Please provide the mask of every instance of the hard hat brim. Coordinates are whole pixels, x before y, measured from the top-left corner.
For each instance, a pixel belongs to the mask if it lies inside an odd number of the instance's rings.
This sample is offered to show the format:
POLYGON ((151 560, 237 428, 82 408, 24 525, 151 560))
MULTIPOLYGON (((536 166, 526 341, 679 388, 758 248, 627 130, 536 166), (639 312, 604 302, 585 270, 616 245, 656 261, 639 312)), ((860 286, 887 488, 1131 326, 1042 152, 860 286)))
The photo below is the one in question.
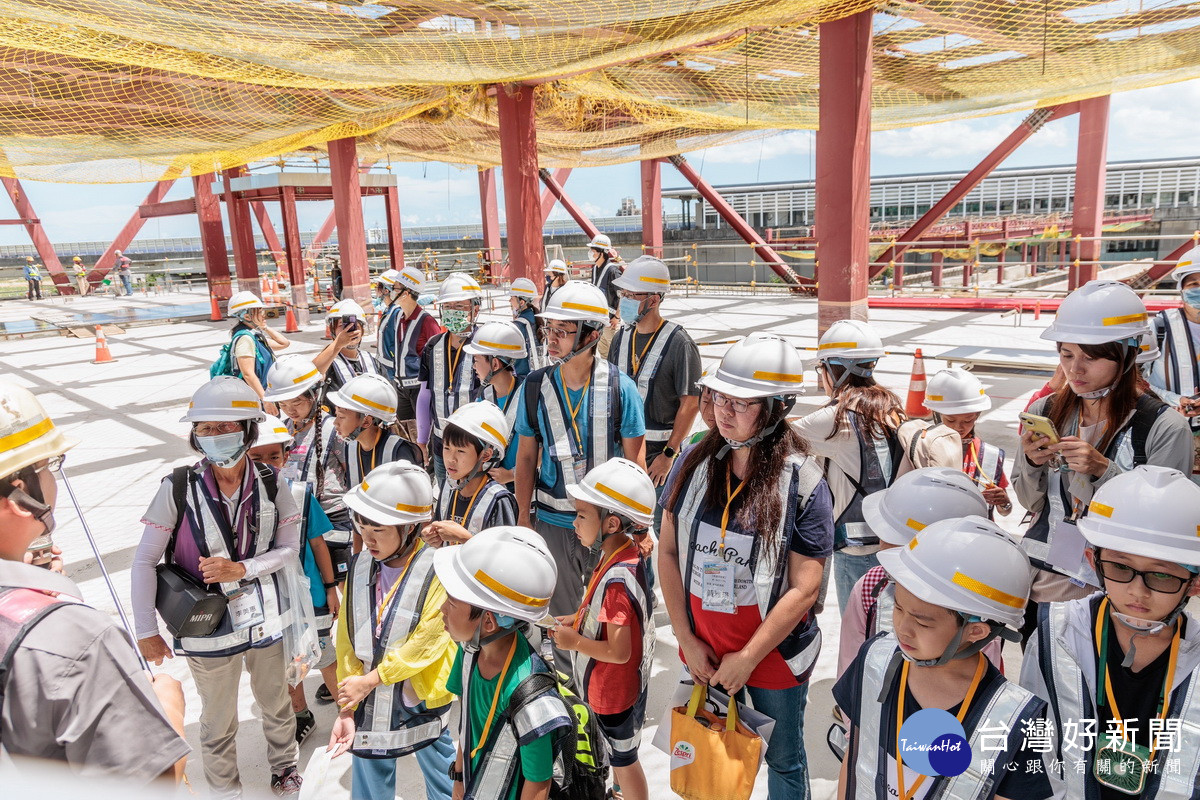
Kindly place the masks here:
POLYGON ((984 412, 991 408, 991 399, 985 396, 963 401, 929 401, 927 396, 924 404, 929 410, 944 414, 951 414, 984 412))
POLYGON ((620 289, 642 293, 666 294, 669 293, 669 284, 660 289, 652 289, 635 281, 626 274, 623 274, 612 281, 612 285, 620 289))
POLYGON ((907 529, 907 533, 893 525, 883 512, 883 502, 886 490, 872 493, 863 498, 861 505, 861 511, 864 521, 872 533, 885 543, 897 546, 907 545, 917 531, 913 529, 907 529))
POLYGON ((1077 522, 1080 532, 1088 543, 1096 547, 1107 549, 1142 557, 1195 566, 1200 566, 1200 550, 1194 551, 1180 547, 1171 541, 1176 538, 1164 539, 1162 534, 1149 529, 1134 529, 1123 525, 1119 530, 1103 530, 1108 524, 1098 523, 1089 516, 1084 516, 1077 522))
POLYGON ((462 547, 442 547, 434 553, 434 572, 449 597, 495 614, 510 616, 525 622, 535 622, 546 616, 547 609, 532 611, 515 605, 500 604, 496 598, 481 591, 477 582, 466 578, 466 571, 461 562, 462 547))
POLYGON ((732 383, 720 378, 718 373, 700 378, 699 384, 724 395, 740 399, 757 399, 769 397, 799 395, 803 393, 803 387, 798 385, 793 389, 781 389, 776 386, 750 387, 732 383))
POLYGON ((407 525, 430 521, 432 517, 432 510, 427 514, 409 514, 388 508, 372 501, 363 495, 360 484, 345 494, 343 499, 346 506, 369 520, 389 525, 407 525))
POLYGON ((1001 612, 997 609, 985 609, 981 607, 972 607, 961 598, 950 594, 933 585, 902 562, 903 547, 878 553, 878 559, 880 564, 894 581, 920 599, 938 606, 961 614, 979 616, 986 620, 1001 622, 1014 627, 1019 627, 1024 619, 1024 608, 1001 612))

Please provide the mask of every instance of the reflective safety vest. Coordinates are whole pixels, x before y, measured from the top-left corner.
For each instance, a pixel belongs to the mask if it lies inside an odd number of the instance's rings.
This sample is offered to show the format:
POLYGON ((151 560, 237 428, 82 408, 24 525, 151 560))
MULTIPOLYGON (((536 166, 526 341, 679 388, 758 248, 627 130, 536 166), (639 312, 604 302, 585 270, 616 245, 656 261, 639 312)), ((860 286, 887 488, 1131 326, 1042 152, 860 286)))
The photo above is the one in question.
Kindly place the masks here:
POLYGON ((526 317, 518 315, 513 321, 520 331, 525 342, 528 356, 520 361, 526 361, 527 367, 525 374, 534 369, 539 369, 547 365, 537 338, 533 324, 526 317))
POLYGON ((865 638, 869 639, 879 633, 893 633, 893 615, 895 600, 895 586, 890 579, 886 578, 874 587, 874 597, 875 601, 867 617, 865 629, 865 638))
POLYGON ((503 405, 498 399, 495 388, 490 384, 482 387, 479 399, 493 403, 504 411, 510 433, 509 442, 509 447, 517 447, 516 416, 519 405, 519 397, 524 381, 520 376, 515 381, 509 393, 504 399, 503 405))
POLYGON ((894 480, 900 467, 902 458, 902 448, 895 431, 889 430, 884 438, 868 440, 866 434, 860 429, 858 412, 850 411, 846 416, 859 446, 860 456, 860 476, 845 474, 856 492, 835 522, 837 537, 835 548, 839 549, 846 546, 871 546, 879 544, 879 539, 866 524, 862 512, 862 501, 866 496, 887 488, 894 480))
MULTIPOLYGON (((648 687, 656 637, 653 618, 654 596, 648 589, 643 566, 639 563, 617 562, 608 568, 597 585, 586 608, 582 610, 584 616, 578 630, 583 637, 599 641, 604 623, 599 620, 605 596, 612 585, 619 584, 628 596, 638 617, 642 637, 642 654, 639 666, 640 686, 648 687)), ((574 652, 572 670, 575 684, 584 700, 589 703, 591 674, 597 662, 581 652, 574 652)), ((610 741, 612 751, 627 752, 636 749, 641 735, 640 729, 628 740, 610 741)))
POLYGON ((433 436, 440 440, 443 434, 445 421, 459 406, 471 403, 473 394, 478 388, 478 378, 474 371, 472 357, 460 351, 454 375, 450 375, 451 354, 450 333, 440 333, 428 341, 425 348, 433 348, 431 383, 428 387, 433 399, 433 436))
MULTIPOLYGON (((1049 700, 1050 721, 1054 724, 1056 751, 1054 757, 1065 765, 1062 774, 1050 773, 1056 796, 1083 800, 1098 800, 1101 792, 1092 772, 1092 757, 1097 747, 1088 747, 1086 737, 1063 737, 1063 723, 1097 719, 1097 732, 1102 738, 1105 728, 1095 706, 1097 671, 1094 625, 1100 595, 1094 594, 1089 597, 1067 602, 1044 604, 1040 610, 1037 631, 1037 669, 1049 700), (1082 773, 1073 767, 1081 762, 1087 765, 1082 773)), ((1181 727, 1178 746, 1158 750, 1156 768, 1148 771, 1146 785, 1139 797, 1145 800, 1197 800, 1200 796, 1200 786, 1195 782, 1200 771, 1200 694, 1196 672, 1200 665, 1200 644, 1194 632, 1195 619, 1188 615, 1185 639, 1181 643, 1175 683, 1170 692, 1167 719, 1179 720, 1181 727), (1168 774, 1165 763, 1167 759, 1180 761, 1178 774, 1168 774)), ((1162 687, 1145 685, 1145 691, 1157 692, 1162 687)))
MULTIPOLYGON (((1044 703, 1019 685, 1005 681, 984 703, 978 694, 963 720, 972 757, 967 770, 955 777, 928 777, 926 800, 989 800, 995 796, 999 779, 1005 775, 1013 754, 1020 752, 1022 720, 1037 717, 1044 703), (995 755, 994 768, 984 775, 983 735, 984 731, 1008 730, 1008 746, 995 755)), ((860 698, 857 736, 847 754, 849 760, 847 797, 889 797, 888 781, 895 776, 887 761, 887 742, 895 743, 896 732, 894 716, 897 705, 898 675, 893 677, 893 686, 887 688, 887 703, 876 702, 877 697, 887 678, 888 667, 899 648, 894 635, 883 635, 872 641, 865 656, 861 684, 857 689, 860 698)))
MULTIPOLYGON (((343 485, 346 475, 328 469, 330 459, 336 448, 345 453, 345 446, 336 431, 333 415, 321 412, 301 437, 299 444, 293 446, 289 459, 281 474, 292 480, 305 482, 316 496, 332 522, 346 517, 345 506, 342 497, 347 487, 343 485), (300 448, 304 451, 294 464, 290 459, 300 448), (318 421, 322 432, 319 449, 316 435, 318 421)), ((289 430, 294 435, 294 422, 289 419, 285 421, 289 430)))
MULTIPOLYGON (((646 402, 658 369, 673 338, 678 335, 687 336, 682 326, 670 321, 664 321, 661 327, 654 335, 648 352, 638 359, 637 370, 634 369, 634 355, 635 329, 631 327, 621 327, 615 334, 609 350, 610 354, 615 354, 617 367, 635 381, 639 395, 646 402)), ((672 425, 663 426, 647 416, 645 437, 647 442, 668 442, 672 431, 672 425)))
MULTIPOLYGON (((418 309, 418 313, 405 327, 403 335, 399 337, 399 346, 395 347, 393 375, 401 388, 413 388, 419 385, 420 352, 417 346, 420 333, 424 325, 424 320, 430 315, 423 309, 418 309)), ((393 340, 398 337, 399 329, 405 318, 403 312, 398 309, 394 319, 393 340)))
MULTIPOLYGON (((1046 500, 1020 542, 1023 549, 1035 567, 1042 570, 1051 570, 1093 586, 1099 585, 1096 576, 1085 560, 1072 564, 1052 564, 1049 560, 1056 536, 1082 536, 1066 511, 1075 503, 1068 491, 1068 481, 1063 481, 1063 474, 1047 466, 1046 500)), ((1159 415, 1169 407, 1148 391, 1139 397, 1134 411, 1109 442, 1103 454, 1126 471, 1147 463, 1146 444, 1149 434, 1159 415)), ((1050 412, 1050 398, 1045 398, 1040 408, 1036 402, 1029 410, 1033 413, 1047 416, 1050 412)), ((1066 429, 1059 433, 1063 436, 1077 435, 1078 418, 1068 421, 1066 429)), ((1078 516, 1087 514, 1087 505, 1082 503, 1078 516)))
MULTIPOLYGON (((244 535, 251 536, 251 547, 245 558, 260 556, 274 547, 278 520, 276 506, 271 501, 261 473, 252 463, 246 467, 251 473, 250 498, 243 497, 231 526, 226 521, 219 493, 211 474, 198 475, 193 468, 187 471, 188 483, 184 496, 184 507, 177 510, 182 514, 174 546, 174 562, 198 580, 202 580, 196 555, 236 560, 232 544, 244 535)), ((255 593, 263 611, 263 623, 234 631, 229 611, 225 612, 217 628, 208 636, 177 639, 175 649, 195 657, 217 657, 237 654, 252 648, 268 647, 279 641, 289 620, 282 610, 277 576, 273 573, 261 577, 218 584, 220 591, 228 597, 245 588, 255 593)))
MULTIPOLYGON (((1187 397, 1200 391, 1200 365, 1196 348, 1187 320, 1182 309, 1166 309, 1155 318, 1154 325, 1160 344, 1163 372, 1167 390, 1187 397)), ((1188 420, 1194 430, 1200 428, 1200 417, 1193 417, 1188 420)))
MULTIPOLYGON (((492 518, 498 502, 507 496, 511 496, 505 486, 490 479, 478 492, 471 502, 468 517, 461 523, 473 536, 488 527, 487 520, 492 518)), ((448 479, 442 485, 437 502, 436 515, 434 519, 443 521, 450 520, 453 515, 454 490, 448 479)))
POLYGON ((361 374, 380 374, 380 369, 373 356, 364 350, 360 349, 357 365, 341 353, 337 354, 331 364, 326 380, 326 392, 337 391, 354 377, 361 374))
MULTIPOLYGON (((484 745, 478 769, 472 769, 470 757, 464 757, 464 772, 465 800, 506 800, 514 781, 521 781, 519 747, 561 728, 575 728, 575 722, 568 715, 560 695, 555 691, 548 691, 523 706, 511 719, 507 710, 496 720, 502 724, 493 726, 493 731, 484 745)), ((474 674, 477 652, 463 647, 461 668, 462 684, 460 692, 460 739, 461 749, 468 752, 474 747, 470 729, 470 699, 469 682, 474 674)), ((534 655, 534 671, 549 671, 544 662, 534 655)), ((556 756, 555 774, 561 774, 560 756, 556 756)))
MULTIPOLYGON (((791 455, 777 480, 780 496, 786 499, 773 535, 775 540, 772 547, 763 547, 761 536, 756 536, 750 558, 755 593, 761 618, 765 620, 780 598, 787 590, 787 555, 790 551, 788 538, 796 519, 811 500, 814 492, 823 479, 822 471, 810 456, 791 455)), ((675 526, 677 552, 685 555, 684 586, 688 586, 691 579, 695 550, 708 484, 708 463, 702 461, 689 477, 679 474, 679 478, 687 481, 675 526)), ((811 672, 819 652, 822 638, 815 616, 810 612, 776 648, 799 683, 805 682, 811 672)), ((687 602, 689 624, 694 627, 690 606, 687 602)))
POLYGON ((395 379, 396 348, 399 319, 403 317, 403 312, 397 302, 392 302, 382 310, 378 326, 378 331, 376 347, 377 354, 376 359, 383 374, 390 379, 395 379))
MULTIPOLYGON (((416 630, 434 577, 433 560, 435 550, 418 543, 416 552, 386 608, 382 624, 378 617, 376 594, 380 570, 378 562, 365 551, 356 555, 350 565, 346 596, 347 608, 346 620, 349 625, 354 652, 366 672, 378 667, 387 652, 397 650, 416 630)), ((350 751, 361 758, 396 758, 415 751, 439 738, 448 725, 450 704, 431 710, 415 710, 405 700, 406 681, 390 685, 381 684, 360 703, 354 713, 356 728, 350 751)))
POLYGON ((535 506, 550 511, 574 514, 574 502, 567 494, 566 487, 577 482, 575 464, 582 461, 585 466, 580 475, 622 453, 619 426, 621 412, 620 373, 603 359, 595 358, 590 385, 580 415, 586 417, 589 427, 588 442, 577 443, 569 411, 564 400, 565 387, 561 386, 560 366, 550 367, 530 373, 523 387, 526 412, 531 428, 538 432, 538 442, 548 450, 555 468, 552 476, 538 472, 535 495, 535 506), (549 428, 549 439, 541 428, 539 411, 544 412, 549 428), (558 370, 559 382, 554 381, 554 372, 558 370))

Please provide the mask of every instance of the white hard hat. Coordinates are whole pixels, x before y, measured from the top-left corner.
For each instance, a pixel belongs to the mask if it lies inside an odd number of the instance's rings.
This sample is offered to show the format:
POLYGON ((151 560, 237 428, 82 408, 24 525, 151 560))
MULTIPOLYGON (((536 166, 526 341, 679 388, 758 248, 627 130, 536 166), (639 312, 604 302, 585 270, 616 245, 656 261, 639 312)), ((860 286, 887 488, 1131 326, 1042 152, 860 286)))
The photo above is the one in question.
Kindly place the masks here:
POLYGON ((642 255, 629 262, 620 276, 613 281, 613 285, 620 289, 636 293, 650 293, 667 294, 670 290, 670 274, 667 265, 660 259, 650 256, 642 255))
POLYGON ((517 526, 503 526, 485 529, 460 546, 440 548, 434 555, 434 572, 450 597, 477 608, 529 622, 536 622, 547 616, 550 599, 557 581, 557 566, 541 536, 531 529, 517 526))
POLYGON ((532 280, 523 277, 514 279, 507 290, 507 296, 512 297, 516 297, 529 300, 536 299, 538 295, 537 287, 532 280))
POLYGON ((1051 325, 1041 334, 1041 338, 1055 342, 1094 345, 1139 338, 1149 329, 1148 316, 1145 306, 1133 289, 1120 281, 1090 281, 1070 294, 1063 300, 1051 325))
POLYGON ((803 362, 794 347, 778 336, 756 333, 732 345, 726 353, 715 372, 701 378, 700 384, 730 397, 749 399, 782 395, 797 395, 803 391, 803 362))
POLYGON ((976 483, 961 470, 945 467, 927 467, 908 472, 900 476, 886 489, 869 494, 863 499, 861 509, 864 520, 870 529, 881 541, 898 546, 907 545, 913 536, 935 522, 974 515, 986 518, 988 505, 976 483))
POLYGON ((329 394, 327 399, 336 406, 379 419, 386 424, 395 423, 397 416, 398 394, 393 384, 381 375, 367 373, 353 376, 340 389, 329 394))
POLYGON ((240 421, 244 420, 261 421, 266 418, 257 395, 243 380, 227 375, 212 378, 196 390, 192 397, 187 411, 179 422, 230 421, 240 421))
POLYGON ((432 520, 434 498, 432 485, 426 470, 407 461, 401 460, 379 466, 366 475, 362 482, 344 495, 345 506, 372 522, 388 525, 406 525, 432 520))
POLYGON ((944 414, 961 414, 987 411, 991 406, 991 402, 978 378, 966 370, 954 368, 937 371, 928 380, 925 401, 926 407, 932 411, 944 414))
POLYGON ((1027 557, 1016 542, 993 523, 979 515, 933 523, 915 535, 907 546, 882 551, 878 555, 879 562, 895 582, 922 600, 964 615, 1002 623, 1017 629, 1022 624, 1032 582, 1033 572, 1027 557))
POLYGON ((456 272, 447 277, 440 286, 437 301, 439 303, 446 303, 464 301, 480 302, 482 297, 482 289, 476 280, 466 273, 456 272))
POLYGON ((863 360, 876 360, 885 355, 882 340, 865 321, 845 319, 834 322, 819 339, 818 348, 818 360, 841 359, 854 361, 863 360))
POLYGON ((504 412, 494 403, 487 401, 475 401, 458 407, 446 420, 445 424, 457 427, 495 449, 498 458, 502 458, 511 440, 511 428, 504 412))
POLYGON ((230 315, 239 316, 254 309, 265 307, 260 298, 252 292, 248 291, 240 291, 233 294, 230 298, 228 302, 227 310, 230 315))
POLYGON ((55 425, 33 393, 25 388, 6 379, 0 382, 0 478, 7 477, 31 465, 64 453, 77 444, 76 440, 66 437, 55 425))
POLYGON ((365 320, 366 314, 362 306, 352 299, 343 299, 334 304, 327 313, 326 319, 343 318, 356 318, 361 320, 365 320))
POLYGON ((610 312, 604 292, 590 282, 571 280, 555 291, 545 309, 537 315, 539 318, 552 320, 586 322, 605 324, 609 321, 610 312))
POLYGON ((1113 477, 1096 490, 1086 515, 1078 519, 1079 530, 1087 541, 1094 546, 1148 558, 1166 560, 1194 567, 1200 564, 1200 488, 1181 472, 1166 467, 1143 465, 1113 477))
POLYGON ((612 245, 610 237, 608 235, 598 232, 588 244, 589 249, 607 250, 611 250, 612 245))
POLYGON ((400 273, 397 270, 389 268, 380 274, 376 279, 377 282, 382 284, 390 290, 395 287, 396 281, 400 273))
POLYGON ((396 287, 406 289, 418 294, 420 293, 425 282, 425 274, 421 269, 415 266, 405 266, 398 274, 396 278, 396 287))
POLYGON ((627 517, 639 526, 648 527, 653 524, 656 501, 655 485, 643 469, 633 462, 618 457, 610 459, 588 471, 580 483, 566 486, 566 491, 572 497, 605 510, 627 517))
POLYGON ((289 430, 285 421, 277 416, 267 415, 266 419, 259 424, 257 436, 252 447, 280 444, 291 446, 294 442, 294 436, 289 430))
POLYGON ((1141 365, 1151 363, 1158 360, 1161 354, 1158 344, 1157 334, 1151 329, 1142 335, 1139 340, 1139 352, 1136 358, 1136 364, 1141 365))
POLYGON ((528 353, 525 338, 514 322, 508 321, 493 321, 484 324, 478 328, 463 349, 467 354, 480 355, 510 359, 518 359, 527 357, 528 353))
POLYGON ((1194 247, 1182 256, 1177 263, 1176 267, 1171 273, 1170 278, 1181 285, 1184 278, 1191 274, 1200 273, 1200 247, 1194 247))
POLYGON ((568 270, 567 264, 562 259, 552 259, 544 269, 543 271, 549 273, 556 273, 567 274, 568 270))
POLYGON ((293 399, 302 395, 323 382, 324 377, 307 355, 294 353, 281 356, 268 369, 264 400, 271 402, 293 399))

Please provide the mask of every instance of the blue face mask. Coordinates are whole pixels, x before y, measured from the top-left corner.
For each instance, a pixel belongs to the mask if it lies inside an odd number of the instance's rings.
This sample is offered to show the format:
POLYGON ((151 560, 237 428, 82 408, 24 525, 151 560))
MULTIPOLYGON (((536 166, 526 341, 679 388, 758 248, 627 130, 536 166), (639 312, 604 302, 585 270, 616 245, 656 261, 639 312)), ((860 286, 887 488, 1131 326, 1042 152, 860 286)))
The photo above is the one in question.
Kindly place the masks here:
POLYGON ((639 301, 629 298, 620 298, 618 310, 620 318, 624 323, 631 324, 636 324, 640 315, 641 304, 639 301))
POLYGON ((237 431, 232 433, 213 436, 197 436, 196 441, 201 450, 209 461, 219 467, 226 468, 236 464, 249 449, 244 443, 245 437, 244 431, 237 431))
POLYGON ((1200 287, 1194 287, 1181 290, 1184 303, 1193 308, 1200 308, 1200 287))

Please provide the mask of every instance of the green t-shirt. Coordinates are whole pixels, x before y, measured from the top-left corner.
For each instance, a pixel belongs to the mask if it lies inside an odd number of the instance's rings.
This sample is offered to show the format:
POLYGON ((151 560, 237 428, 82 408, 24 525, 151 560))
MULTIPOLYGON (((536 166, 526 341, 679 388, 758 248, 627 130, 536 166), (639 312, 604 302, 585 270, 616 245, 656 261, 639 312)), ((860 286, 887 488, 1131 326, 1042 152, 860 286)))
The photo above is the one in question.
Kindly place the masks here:
MULTIPOLYGON (((484 729, 500 673, 489 680, 482 678, 476 664, 471 673, 468 687, 470 710, 469 737, 471 744, 467 751, 474 749, 484 729)), ((519 748, 520 772, 525 781, 536 782, 550 780, 553 775, 553 733, 548 733, 519 748)), ((517 646, 500 694, 495 716, 498 720, 502 711, 507 708, 514 689, 532 672, 532 652, 524 636, 516 635, 517 646)), ((463 649, 457 650, 447 684, 447 689, 461 696, 463 649)), ((509 800, 517 799, 521 781, 514 781, 508 792, 509 800)), ((477 770, 486 750, 481 750, 471 761, 472 771, 477 770)), ((497 723, 493 720, 493 725, 488 738, 493 741, 498 731, 497 723)))

